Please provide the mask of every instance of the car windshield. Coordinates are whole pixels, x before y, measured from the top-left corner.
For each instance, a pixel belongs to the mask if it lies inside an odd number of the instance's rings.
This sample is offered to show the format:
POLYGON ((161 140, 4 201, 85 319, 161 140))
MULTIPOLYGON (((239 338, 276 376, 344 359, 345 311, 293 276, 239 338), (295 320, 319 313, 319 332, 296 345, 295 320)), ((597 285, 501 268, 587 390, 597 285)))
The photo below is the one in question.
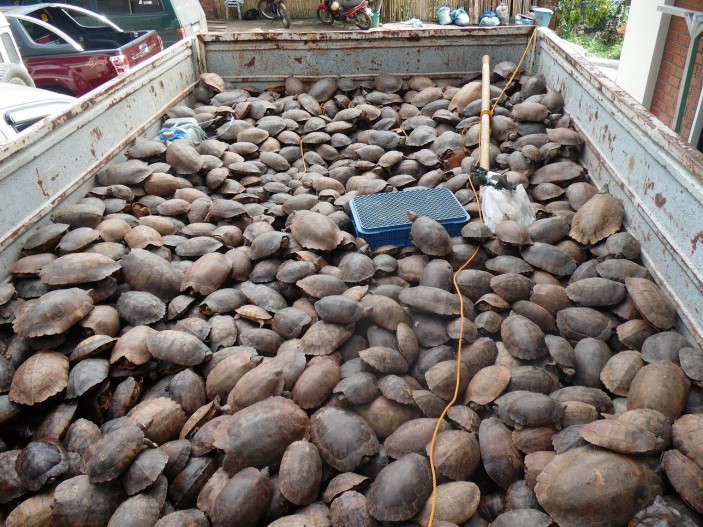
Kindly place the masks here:
POLYGON ((9 125, 18 133, 23 131, 47 116, 52 115, 59 112, 71 102, 66 100, 62 101, 57 100, 39 103, 18 108, 8 110, 5 115, 5 122, 9 125))

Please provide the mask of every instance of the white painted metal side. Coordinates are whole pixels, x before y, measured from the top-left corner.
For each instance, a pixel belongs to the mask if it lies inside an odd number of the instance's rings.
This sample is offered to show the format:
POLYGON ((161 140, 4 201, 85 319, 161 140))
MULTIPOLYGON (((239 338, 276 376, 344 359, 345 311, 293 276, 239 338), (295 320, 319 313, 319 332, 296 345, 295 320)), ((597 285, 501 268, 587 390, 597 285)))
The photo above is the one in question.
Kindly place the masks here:
POLYGON ((92 176, 103 166, 113 159, 138 136, 155 123, 166 110, 188 95, 199 76, 194 40, 189 40, 167 49, 152 60, 141 65, 128 76, 116 79, 84 97, 58 117, 49 121, 0 151, 0 279, 7 276, 9 267, 16 258, 26 238, 34 226, 47 219, 59 205, 77 202, 92 185, 92 176))

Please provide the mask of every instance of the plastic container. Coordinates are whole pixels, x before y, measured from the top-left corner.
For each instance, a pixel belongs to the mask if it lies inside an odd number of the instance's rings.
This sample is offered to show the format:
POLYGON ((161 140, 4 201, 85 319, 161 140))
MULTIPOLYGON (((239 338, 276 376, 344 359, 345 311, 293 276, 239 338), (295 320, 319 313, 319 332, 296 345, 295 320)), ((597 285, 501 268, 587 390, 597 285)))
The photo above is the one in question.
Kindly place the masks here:
POLYGON ((538 7, 534 7, 532 10, 534 14, 535 25, 543 27, 548 27, 553 13, 552 9, 538 7))
POLYGON ((371 19, 371 28, 377 28, 379 27, 380 17, 380 13, 374 13, 372 14, 371 19))
POLYGON ((411 223, 407 216, 407 211, 412 211, 419 216, 429 216, 444 226, 452 237, 460 235, 461 228, 470 219, 467 213, 449 189, 441 188, 378 194, 354 197, 350 202, 353 222, 357 237, 365 238, 373 250, 385 245, 394 245, 400 247, 411 245, 409 236, 411 223))
POLYGON ((524 15, 519 14, 515 16, 514 24, 517 25, 533 25, 534 23, 534 19, 530 17, 528 17, 524 15))

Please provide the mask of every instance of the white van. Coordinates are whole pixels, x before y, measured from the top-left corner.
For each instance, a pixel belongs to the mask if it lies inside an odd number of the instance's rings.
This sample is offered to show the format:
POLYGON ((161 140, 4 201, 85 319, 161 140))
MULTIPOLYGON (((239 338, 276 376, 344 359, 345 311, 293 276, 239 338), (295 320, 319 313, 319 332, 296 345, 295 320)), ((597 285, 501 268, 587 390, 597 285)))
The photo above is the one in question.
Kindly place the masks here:
POLYGON ((0 11, 0 82, 31 86, 35 85, 23 63, 16 44, 10 29, 9 24, 4 15, 0 11))

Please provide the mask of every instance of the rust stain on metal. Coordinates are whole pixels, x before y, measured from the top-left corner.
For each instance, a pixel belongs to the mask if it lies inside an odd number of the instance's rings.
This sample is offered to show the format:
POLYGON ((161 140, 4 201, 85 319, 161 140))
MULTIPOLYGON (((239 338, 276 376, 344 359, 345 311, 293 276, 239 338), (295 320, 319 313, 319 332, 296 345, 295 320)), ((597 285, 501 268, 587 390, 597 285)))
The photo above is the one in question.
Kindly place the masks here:
POLYGON ((100 127, 96 127, 91 130, 91 135, 98 141, 102 140, 103 135, 101 130, 100 127))
POLYGON ((244 64, 245 67, 250 68, 254 66, 256 61, 256 57, 252 57, 249 61, 244 64))
POLYGON ((700 231, 691 239, 692 253, 696 251, 697 249, 697 245, 699 241, 703 241, 703 231, 700 231))
POLYGON ((661 208, 665 205, 667 200, 666 199, 661 193, 657 193, 656 195, 655 193, 654 201, 655 205, 659 208, 661 208))
POLYGON ((645 179, 644 188, 644 194, 647 195, 649 191, 653 189, 655 185, 654 186, 654 181, 648 178, 645 179))
POLYGON ((631 173, 633 172, 635 164, 635 161, 634 156, 630 156, 628 160, 628 172, 631 173))
POLYGON ((302 57, 295 57, 294 60, 296 62, 299 64, 302 64, 302 57))
POLYGON ((49 192, 46 188, 44 182, 38 169, 36 169, 37 179, 37 184, 43 196, 46 198, 50 197, 50 193, 49 192))

